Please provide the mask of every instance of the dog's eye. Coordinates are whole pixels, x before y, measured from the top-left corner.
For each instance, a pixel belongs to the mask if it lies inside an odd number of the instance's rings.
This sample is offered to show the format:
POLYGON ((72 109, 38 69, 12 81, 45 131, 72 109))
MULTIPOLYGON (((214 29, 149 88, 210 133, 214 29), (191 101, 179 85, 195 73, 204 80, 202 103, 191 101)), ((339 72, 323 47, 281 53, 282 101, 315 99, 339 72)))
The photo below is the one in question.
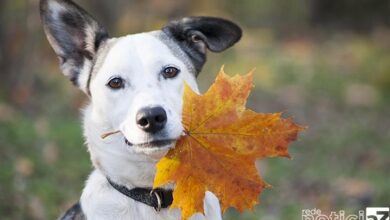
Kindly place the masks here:
POLYGON ((162 73, 165 79, 166 78, 173 78, 178 75, 178 73, 181 71, 177 68, 173 67, 167 67, 165 68, 164 68, 162 73))
POLYGON ((110 88, 115 89, 119 89, 124 87, 123 79, 119 77, 116 77, 112 79, 108 82, 107 86, 108 85, 110 88))

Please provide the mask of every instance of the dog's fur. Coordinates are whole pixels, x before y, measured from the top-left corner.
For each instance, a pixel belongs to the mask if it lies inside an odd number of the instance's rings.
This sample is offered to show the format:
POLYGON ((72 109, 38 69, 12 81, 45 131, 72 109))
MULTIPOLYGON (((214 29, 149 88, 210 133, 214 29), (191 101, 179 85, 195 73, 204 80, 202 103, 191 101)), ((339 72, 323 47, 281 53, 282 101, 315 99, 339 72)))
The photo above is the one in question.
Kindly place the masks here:
MULTIPOLYGON (((194 91, 198 91, 196 78, 206 60, 206 51, 221 52, 236 43, 241 38, 241 29, 233 23, 224 19, 209 17, 189 17, 171 22, 161 30, 115 38, 110 38, 107 32, 85 11, 70 0, 40 0, 41 15, 45 32, 50 43, 59 58, 62 71, 70 80, 90 97, 90 102, 84 111, 84 133, 93 164, 95 169, 90 176, 81 197, 81 208, 77 205, 69 211, 66 218, 71 219, 84 218, 96 220, 101 219, 181 219, 179 210, 164 209, 157 211, 151 207, 127 197, 116 190, 108 183, 107 178, 130 189, 136 187, 151 187, 154 179, 156 162, 172 147, 183 132, 181 121, 182 97, 184 80, 194 91), (160 105, 167 113, 167 121, 165 127, 157 133, 146 132, 137 126, 136 119, 137 112, 143 108, 148 108, 160 105), (161 73, 168 66, 176 68, 180 71, 176 78, 166 78, 161 73), (113 78, 123 78, 123 85, 118 89, 109 88, 108 83, 113 78), (121 133, 102 139, 101 134, 120 129, 121 133), (157 144, 159 140, 172 140, 162 146, 157 144)), ((193 216, 192 219, 221 219, 220 206, 217 198, 210 191, 205 194, 205 216, 199 213, 193 216)))

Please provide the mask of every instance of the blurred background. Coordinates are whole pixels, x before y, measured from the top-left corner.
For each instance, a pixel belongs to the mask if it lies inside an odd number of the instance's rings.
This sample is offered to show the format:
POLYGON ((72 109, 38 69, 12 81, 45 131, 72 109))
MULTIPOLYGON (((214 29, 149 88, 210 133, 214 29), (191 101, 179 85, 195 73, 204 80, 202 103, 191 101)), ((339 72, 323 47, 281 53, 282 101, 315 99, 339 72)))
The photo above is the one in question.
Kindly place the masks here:
MULTIPOLYGON (((261 205, 240 215, 233 208, 224 215, 226 220, 241 219, 248 220, 301 219, 302 209, 320 208, 325 212, 343 210, 348 214, 357 214, 357 210, 370 206, 388 206, 390 202, 389 156, 390 152, 390 0, 306 0, 296 1, 274 0, 185 0, 76 0, 89 11, 115 36, 158 29, 170 19, 190 15, 209 15, 229 18, 240 24, 244 30, 244 37, 235 47, 222 54, 209 54, 209 60, 199 78, 201 88, 204 92, 212 82, 220 67, 224 64, 226 73, 245 73, 256 66, 255 83, 256 87, 250 98, 249 107, 260 112, 285 112, 285 116, 294 116, 296 121, 309 127, 289 149, 293 159, 275 158, 262 160, 258 164, 264 179, 274 186, 261 194, 261 205)), ((92 168, 86 148, 83 143, 79 109, 87 102, 86 96, 75 88, 60 72, 55 55, 43 34, 38 12, 38 0, 0 0, 0 9, 0 215, 0 219, 54 219, 79 198, 85 181, 92 168)))

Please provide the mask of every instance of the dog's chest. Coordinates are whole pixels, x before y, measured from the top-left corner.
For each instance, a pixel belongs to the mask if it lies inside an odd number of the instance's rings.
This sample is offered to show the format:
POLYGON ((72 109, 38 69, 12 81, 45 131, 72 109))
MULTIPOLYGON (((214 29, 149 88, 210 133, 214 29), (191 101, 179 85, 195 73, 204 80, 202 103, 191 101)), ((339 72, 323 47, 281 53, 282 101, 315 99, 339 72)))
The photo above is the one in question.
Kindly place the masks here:
POLYGON ((158 212, 154 208, 127 197, 111 187, 104 176, 98 171, 94 171, 89 178, 85 188, 81 197, 81 203, 82 209, 87 219, 92 219, 96 220, 103 219, 107 220, 114 219, 134 219, 157 220, 176 220, 180 219, 180 213, 176 210, 164 209, 158 212))
POLYGON ((106 178, 98 171, 94 171, 89 178, 82 194, 81 199, 81 203, 82 209, 87 218, 96 220, 103 219, 109 220, 110 219, 173 219, 180 219, 180 215, 177 211, 165 209, 158 212, 152 207, 136 201, 122 194, 116 190, 108 183, 106 178))

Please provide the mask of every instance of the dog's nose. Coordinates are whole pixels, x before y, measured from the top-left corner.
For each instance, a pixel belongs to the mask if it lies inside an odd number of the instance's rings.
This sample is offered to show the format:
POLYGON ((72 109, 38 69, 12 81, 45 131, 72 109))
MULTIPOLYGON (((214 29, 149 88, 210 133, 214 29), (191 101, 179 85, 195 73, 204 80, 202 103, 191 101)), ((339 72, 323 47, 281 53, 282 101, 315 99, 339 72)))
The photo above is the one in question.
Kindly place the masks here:
POLYGON ((154 107, 150 108, 144 108, 140 109, 136 115, 136 122, 139 128, 140 128, 146 132, 153 133, 157 132, 164 128, 165 125, 167 121, 167 117, 166 112, 162 107, 154 107))

